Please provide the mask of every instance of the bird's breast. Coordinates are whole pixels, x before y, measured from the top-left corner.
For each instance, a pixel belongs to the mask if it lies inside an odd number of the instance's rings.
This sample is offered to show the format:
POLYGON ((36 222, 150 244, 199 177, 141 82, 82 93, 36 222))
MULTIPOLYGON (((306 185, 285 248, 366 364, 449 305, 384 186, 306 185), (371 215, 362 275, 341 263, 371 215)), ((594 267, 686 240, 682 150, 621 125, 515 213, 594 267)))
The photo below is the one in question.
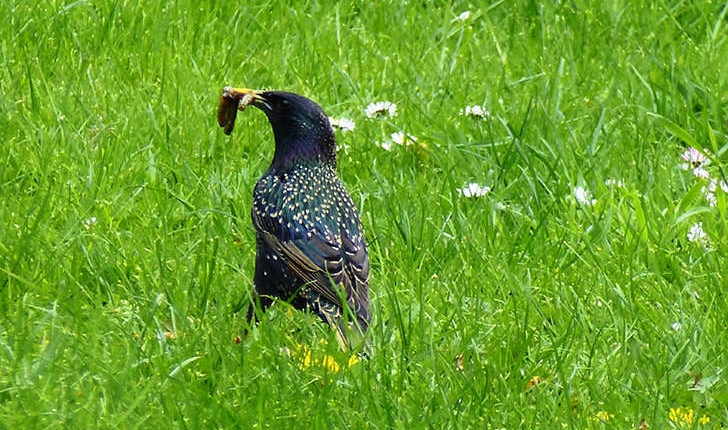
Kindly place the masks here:
POLYGON ((258 182, 254 190, 253 210, 258 218, 262 220, 265 230, 275 235, 281 240, 293 240, 303 238, 309 238, 313 235, 337 243, 341 223, 359 218, 352 210, 351 200, 333 171, 324 167, 299 167, 285 171, 267 172, 258 182))

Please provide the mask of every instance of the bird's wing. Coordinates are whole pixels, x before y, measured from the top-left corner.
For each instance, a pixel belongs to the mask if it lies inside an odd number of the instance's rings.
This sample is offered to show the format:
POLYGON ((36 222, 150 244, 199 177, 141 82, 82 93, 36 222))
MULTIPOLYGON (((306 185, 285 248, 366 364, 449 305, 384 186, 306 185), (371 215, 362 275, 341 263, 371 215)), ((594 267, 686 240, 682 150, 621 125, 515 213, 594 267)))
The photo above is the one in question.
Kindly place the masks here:
POLYGON ((284 263, 288 269, 303 281, 309 287, 337 306, 342 307, 342 302, 338 292, 334 289, 334 285, 345 288, 348 293, 351 283, 344 269, 345 262, 339 245, 315 235, 308 238, 303 238, 281 241, 272 233, 269 225, 253 210, 253 223, 265 243, 284 263))
MULTIPOLYGON (((350 281, 347 286, 347 295, 350 299, 352 308, 357 316, 361 319, 360 323, 364 323, 368 324, 369 318, 369 261, 365 243, 362 241, 355 241, 342 230, 341 235, 344 252, 345 270, 347 274, 346 278, 350 281)), ((361 328, 366 331, 366 326, 361 328)))

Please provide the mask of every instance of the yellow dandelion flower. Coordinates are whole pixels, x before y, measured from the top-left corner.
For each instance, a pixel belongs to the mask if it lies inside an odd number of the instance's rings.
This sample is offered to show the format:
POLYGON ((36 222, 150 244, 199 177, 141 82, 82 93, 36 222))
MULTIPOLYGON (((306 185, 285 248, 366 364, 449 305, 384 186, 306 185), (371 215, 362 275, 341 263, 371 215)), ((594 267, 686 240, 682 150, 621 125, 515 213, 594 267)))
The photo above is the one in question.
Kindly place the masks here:
POLYGON ((302 348, 303 355, 302 353, 301 364, 302 368, 306 368, 310 367, 313 361, 312 358, 312 353, 310 349, 304 347, 305 348, 302 348))
POLYGON ((540 376, 536 375, 535 375, 527 382, 526 387, 526 391, 530 390, 543 382, 543 380, 540 376))
POLYGON ((292 353, 284 348, 286 354, 298 363, 299 367, 302 369, 313 367, 325 369, 333 373, 339 372, 343 366, 350 367, 362 361, 357 355, 353 355, 339 363, 335 357, 327 354, 321 355, 317 353, 310 347, 295 343, 292 353))
POLYGON ((612 416, 606 411, 599 411, 595 414, 594 419, 594 421, 598 421, 603 422, 609 421, 612 416))
POLYGON ((351 367, 356 364, 360 362, 361 360, 357 355, 353 355, 349 358, 348 363, 348 367, 351 367))
POLYGON ((692 425, 694 421, 694 409, 686 407, 678 407, 676 408, 670 408, 668 416, 669 420, 677 424, 680 428, 684 428, 688 427, 692 425))
POLYGON ((698 423, 702 425, 706 425, 706 424, 710 423, 710 417, 706 416, 708 415, 703 414, 698 420, 698 423))
POLYGON ((321 365, 326 368, 331 372, 335 373, 339 371, 340 367, 339 365, 333 357, 329 355, 325 355, 321 361, 321 365))

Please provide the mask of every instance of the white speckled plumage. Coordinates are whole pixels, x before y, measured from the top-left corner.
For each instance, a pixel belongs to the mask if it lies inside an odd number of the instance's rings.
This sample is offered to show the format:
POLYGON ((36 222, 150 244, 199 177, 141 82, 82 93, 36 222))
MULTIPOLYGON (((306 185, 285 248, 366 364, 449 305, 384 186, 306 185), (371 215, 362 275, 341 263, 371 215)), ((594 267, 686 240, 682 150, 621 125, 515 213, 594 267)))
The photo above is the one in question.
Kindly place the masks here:
MULTIPOLYGON (((356 328, 362 332, 366 331, 370 321, 369 306, 369 262, 366 243, 358 212, 350 196, 337 176, 334 136, 326 115, 316 103, 296 94, 281 92, 256 92, 251 103, 265 112, 273 128, 275 139, 275 152, 271 165, 255 186, 251 213, 257 237, 256 269, 254 282, 263 310, 270 304, 273 298, 289 299, 295 308, 311 310, 337 328, 340 340, 344 341, 344 306, 340 297, 345 297, 347 307, 352 311, 356 328)), ((253 316, 252 305, 248 315, 253 316)))

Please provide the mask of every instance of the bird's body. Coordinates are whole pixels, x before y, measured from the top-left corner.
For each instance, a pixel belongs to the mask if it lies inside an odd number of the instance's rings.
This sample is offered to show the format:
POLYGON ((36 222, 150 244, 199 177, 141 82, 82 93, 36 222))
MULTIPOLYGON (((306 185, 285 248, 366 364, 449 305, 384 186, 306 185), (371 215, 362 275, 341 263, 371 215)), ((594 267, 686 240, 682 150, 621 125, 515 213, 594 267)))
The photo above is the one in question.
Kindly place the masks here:
MULTIPOLYGON (((336 168, 335 140, 327 117, 317 104, 299 95, 282 92, 259 92, 226 88, 223 97, 237 97, 241 111, 249 103, 265 111, 273 128, 276 146, 271 165, 255 186, 251 214, 256 233, 257 248, 254 284, 263 310, 276 298, 286 300, 299 309, 308 309, 337 328, 340 340, 345 343, 344 325, 346 309, 351 309, 356 331, 365 332, 370 322, 369 305, 369 262, 366 244, 358 212, 350 196, 338 178, 336 168)), ((229 118, 221 101, 219 118, 229 118)), ((232 122, 226 123, 220 119, 220 125, 232 131, 232 122)), ((248 317, 255 315, 252 304, 248 317)))

